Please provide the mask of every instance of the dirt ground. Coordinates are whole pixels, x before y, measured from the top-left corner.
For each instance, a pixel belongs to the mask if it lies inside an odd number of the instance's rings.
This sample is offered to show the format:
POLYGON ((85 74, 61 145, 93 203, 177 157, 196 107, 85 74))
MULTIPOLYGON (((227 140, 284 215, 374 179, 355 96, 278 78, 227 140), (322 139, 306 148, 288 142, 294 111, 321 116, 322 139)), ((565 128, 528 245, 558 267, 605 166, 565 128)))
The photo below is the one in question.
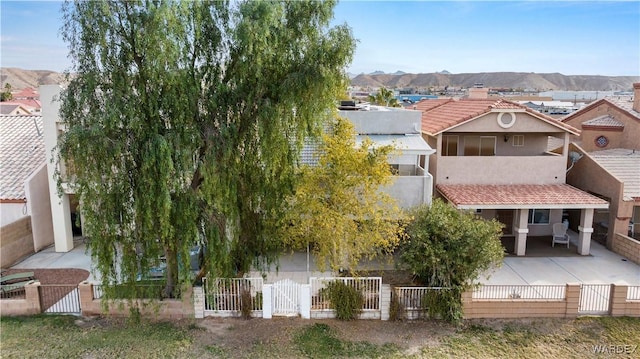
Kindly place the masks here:
MULTIPOLYGON (((232 349, 237 352, 243 348, 250 348, 252 344, 263 343, 269 343, 275 346, 289 346, 294 331, 318 323, 326 324, 338 331, 338 337, 342 340, 357 342, 368 342, 374 344, 383 345, 389 343, 395 344, 405 352, 410 354, 418 351, 422 346, 439 344, 439 338, 455 333, 456 327, 446 323, 435 321, 391 321, 369 320, 341 321, 332 319, 314 320, 308 320, 297 318, 275 318, 270 320, 255 318, 248 320, 232 318, 207 318, 197 321, 197 325, 205 329, 196 335, 203 344, 214 345, 224 348, 232 349)), ((241 353, 238 357, 245 357, 241 353)))

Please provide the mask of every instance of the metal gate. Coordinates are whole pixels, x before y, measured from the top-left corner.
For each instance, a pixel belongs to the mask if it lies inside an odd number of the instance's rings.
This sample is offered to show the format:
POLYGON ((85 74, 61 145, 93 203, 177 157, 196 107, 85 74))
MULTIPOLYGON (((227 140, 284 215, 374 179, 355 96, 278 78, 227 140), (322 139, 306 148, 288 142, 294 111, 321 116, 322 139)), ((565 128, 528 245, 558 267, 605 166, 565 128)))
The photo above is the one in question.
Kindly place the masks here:
POLYGON ((581 286, 578 313, 581 314, 609 314, 610 302, 611 284, 582 284, 581 286))
POLYGON ((77 285, 39 285, 39 291, 40 301, 43 313, 62 313, 81 314, 80 297, 79 289, 77 285))
POLYGON ((272 316, 297 316, 300 311, 300 292, 301 285, 289 279, 285 279, 274 283, 272 287, 272 302, 273 306, 272 311, 272 316))

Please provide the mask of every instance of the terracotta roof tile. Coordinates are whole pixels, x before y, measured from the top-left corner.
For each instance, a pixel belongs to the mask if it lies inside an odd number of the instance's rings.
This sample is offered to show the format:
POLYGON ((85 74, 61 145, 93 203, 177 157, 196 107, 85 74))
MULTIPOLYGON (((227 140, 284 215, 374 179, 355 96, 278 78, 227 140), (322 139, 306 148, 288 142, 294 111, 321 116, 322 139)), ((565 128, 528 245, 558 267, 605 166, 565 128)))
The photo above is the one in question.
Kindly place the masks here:
POLYGON ((45 148, 43 136, 38 134, 43 132, 42 116, 14 116, 0 115, 0 132, 2 140, 0 144, 0 200, 21 200, 25 199, 24 181, 40 166, 45 163, 45 148))
POLYGON ((604 200, 566 184, 548 185, 535 185, 531 184, 517 185, 463 185, 459 184, 447 185, 439 184, 435 187, 452 203, 460 208, 474 208, 491 206, 514 207, 530 207, 542 208, 561 205, 568 206, 583 206, 595 208, 601 208, 609 203, 604 200))
POLYGON ((623 128, 624 124, 609 115, 603 115, 590 120, 586 121, 582 123, 583 126, 587 126, 608 127, 623 128))
POLYGON ((498 98, 496 99, 472 99, 450 100, 442 101, 438 104, 430 103, 431 100, 426 100, 420 101, 416 106, 416 110, 423 110, 422 119, 422 131, 430 135, 436 135, 460 124, 491 112, 496 109, 502 110, 509 109, 524 111, 533 115, 541 120, 567 131, 578 135, 580 131, 551 117, 545 115, 520 104, 502 99, 498 98))
POLYGON ((614 176, 623 183, 623 199, 627 201, 633 200, 640 197, 640 151, 631 149, 617 148, 613 149, 591 152, 587 154, 603 168, 614 176))
POLYGON ((633 105, 632 96, 609 96, 599 100, 594 101, 587 105, 563 118, 560 120, 564 123, 568 122, 572 119, 581 115, 603 104, 607 104, 610 106, 618 108, 627 113, 633 118, 640 121, 640 112, 634 110, 633 105))

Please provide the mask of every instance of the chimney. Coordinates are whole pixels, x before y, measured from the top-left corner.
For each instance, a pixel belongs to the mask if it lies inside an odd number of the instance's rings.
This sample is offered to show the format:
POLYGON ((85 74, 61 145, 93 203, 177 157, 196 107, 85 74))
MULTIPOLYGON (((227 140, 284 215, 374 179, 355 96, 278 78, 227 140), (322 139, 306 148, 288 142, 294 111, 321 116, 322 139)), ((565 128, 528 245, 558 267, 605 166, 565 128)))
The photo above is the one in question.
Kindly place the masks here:
POLYGON ((633 86, 634 90, 633 99, 633 110, 640 112, 640 83, 634 83, 633 86))

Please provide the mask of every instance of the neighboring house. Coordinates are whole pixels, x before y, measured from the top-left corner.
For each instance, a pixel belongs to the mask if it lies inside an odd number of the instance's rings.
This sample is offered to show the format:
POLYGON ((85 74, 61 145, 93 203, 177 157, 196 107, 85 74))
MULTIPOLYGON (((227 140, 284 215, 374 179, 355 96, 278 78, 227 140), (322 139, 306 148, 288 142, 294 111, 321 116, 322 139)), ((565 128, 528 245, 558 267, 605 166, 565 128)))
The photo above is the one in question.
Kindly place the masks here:
POLYGON ((16 102, 13 101, 9 102, 0 102, 0 114, 3 115, 13 116, 26 115, 31 115, 31 111, 23 105, 16 102))
POLYGON ((15 259, 10 253, 16 253, 18 247, 23 248, 17 251, 24 255, 23 250, 36 251, 52 243, 52 224, 50 210, 48 186, 48 178, 46 168, 42 116, 26 116, 0 115, 0 132, 2 136, 0 147, 0 227, 7 230, 7 226, 31 217, 28 225, 33 238, 14 238, 14 231, 10 230, 2 233, 1 239, 3 268, 11 261, 8 257, 15 259))
POLYGON ((12 94, 12 103, 19 103, 29 110, 29 112, 35 114, 40 114, 41 110, 40 96, 38 92, 31 88, 26 88, 18 92, 12 94))
POLYGON ((582 136, 573 139, 571 150, 579 154, 575 166, 568 171, 567 183, 611 201, 610 209, 595 212, 596 232, 609 248, 640 263, 640 220, 640 83, 635 83, 633 96, 614 96, 596 101, 562 120, 566 124, 582 129, 582 136))
POLYGON ((521 256, 526 254, 527 236, 551 236, 553 223, 563 222, 563 217, 568 210, 579 210, 579 216, 570 226, 578 232, 578 254, 589 255, 594 210, 608 208, 608 202, 565 183, 567 168, 569 164, 569 140, 572 135, 579 136, 580 130, 517 103, 501 99, 478 99, 482 95, 479 91, 473 95, 477 99, 461 99, 423 100, 413 107, 422 112, 422 132, 424 138, 431 147, 436 149, 436 155, 430 157, 429 167, 434 179, 436 196, 441 196, 457 208, 474 210, 484 218, 495 218, 505 224, 504 237, 514 237, 514 253, 521 256), (548 145, 550 138, 562 144, 557 151, 548 151, 548 145))
POLYGON ((420 133, 421 113, 417 111, 391 107, 349 104, 340 108, 339 115, 352 123, 357 134, 356 145, 360 144, 365 138, 369 138, 375 146, 393 145, 399 153, 389 158, 389 164, 396 171, 397 175, 392 184, 386 187, 385 191, 398 201, 399 205, 404 208, 431 203, 433 180, 428 168, 428 157, 435 152, 423 139, 420 133))

